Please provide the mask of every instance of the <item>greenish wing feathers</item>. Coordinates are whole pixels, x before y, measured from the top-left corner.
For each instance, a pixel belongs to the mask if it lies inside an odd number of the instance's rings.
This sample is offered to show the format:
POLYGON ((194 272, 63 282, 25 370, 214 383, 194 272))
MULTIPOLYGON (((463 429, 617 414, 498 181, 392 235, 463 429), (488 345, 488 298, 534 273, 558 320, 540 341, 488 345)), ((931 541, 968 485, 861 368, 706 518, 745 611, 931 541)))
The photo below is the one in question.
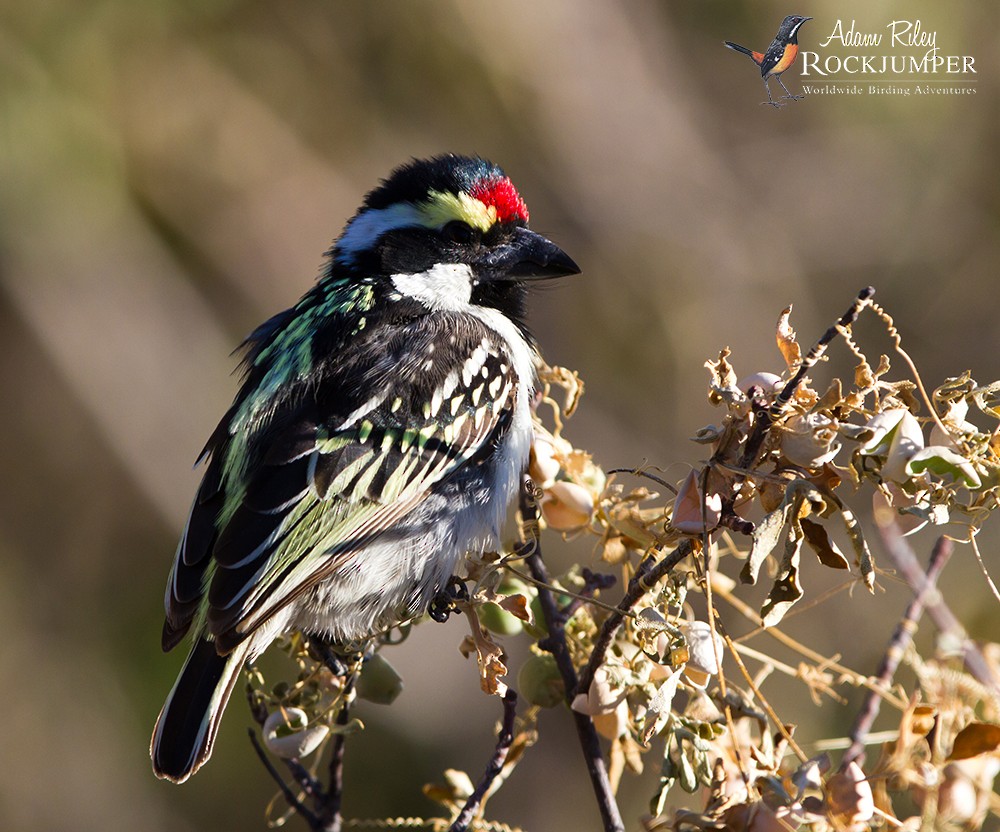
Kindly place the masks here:
POLYGON ((387 530, 405 535, 399 521, 435 486, 496 441, 509 424, 513 405, 513 387, 504 377, 495 397, 474 394, 485 382, 478 378, 458 385, 448 398, 423 407, 424 423, 420 428, 393 423, 394 407, 385 403, 347 425, 338 425, 334 430, 306 422, 297 427, 290 451, 273 457, 251 475, 241 503, 219 531, 214 550, 215 569, 209 585, 207 623, 220 651, 231 649, 282 607, 330 576, 387 530))

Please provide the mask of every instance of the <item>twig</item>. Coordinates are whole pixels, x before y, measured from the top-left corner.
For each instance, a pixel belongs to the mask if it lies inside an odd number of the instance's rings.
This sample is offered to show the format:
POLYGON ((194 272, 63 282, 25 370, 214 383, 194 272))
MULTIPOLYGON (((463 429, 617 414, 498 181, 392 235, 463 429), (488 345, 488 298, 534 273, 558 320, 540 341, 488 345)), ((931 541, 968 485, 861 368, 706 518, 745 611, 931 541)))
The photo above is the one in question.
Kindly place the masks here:
MULTIPOLYGON (((752 636, 763 634, 768 636, 813 662, 844 677, 853 685, 866 687, 902 710, 906 707, 906 703, 896 699, 889 691, 885 691, 865 676, 837 662, 834 658, 826 657, 793 639, 776 626, 768 628, 757 628, 733 640, 740 647, 745 640, 752 636)), ((749 621, 759 623, 760 618, 759 613, 721 586, 713 586, 713 592, 732 606, 749 621)), ((798 612, 798 607, 785 617, 785 621, 798 612)))
MULTIPOLYGON (((625 827, 611 788, 607 768, 593 721, 586 715, 572 710, 575 725, 601 815, 605 832, 624 832, 625 827)), ((578 688, 577 675, 566 642, 564 622, 551 591, 545 586, 539 586, 539 598, 549 635, 538 645, 553 655, 563 680, 568 703, 572 701, 573 692, 578 688)), ((542 558, 537 529, 537 502, 534 496, 534 485, 529 476, 524 475, 520 492, 520 508, 523 526, 530 531, 531 539, 525 542, 526 562, 534 578, 547 586, 551 581, 542 558)))
MULTIPOLYGON (((938 578, 953 553, 954 545, 950 539, 943 536, 938 538, 932 550, 922 590, 917 592, 907 607, 902 618, 897 625, 880 662, 874 680, 879 687, 886 689, 890 687, 895 673, 907 648, 911 643, 924 609, 926 599, 934 589, 938 578)), ((864 764, 866 739, 880 710, 881 698, 875 691, 869 690, 850 732, 851 743, 843 756, 840 767, 842 771, 852 762, 864 764)))
POLYGON ((516 712, 517 696, 513 690, 509 689, 503 698, 503 716, 495 750, 481 779, 450 827, 448 832, 465 832, 480 809, 482 802, 490 787, 502 770, 514 738, 514 724, 516 712))
POLYGON ((319 817, 300 801, 273 765, 260 744, 254 728, 248 728, 248 734, 254 750, 267 771, 278 786, 290 807, 306 821, 312 830, 325 830, 319 817))
POLYGON ((1000 683, 976 645, 968 636, 964 628, 945 602, 939 592, 930 585, 927 577, 924 573, 912 548, 904 537, 890 508, 884 507, 875 510, 875 518, 885 546, 898 571, 905 579, 913 591, 922 600, 927 613, 939 631, 948 635, 961 645, 964 661, 969 673, 989 690, 996 699, 1000 700, 1000 683))
MULTIPOLYGON (((343 792, 343 765, 346 735, 342 730, 333 734, 330 763, 328 767, 329 775, 329 784, 326 792, 317 796, 317 807, 324 832, 340 832, 342 825, 341 811, 343 792)), ((349 720, 350 704, 350 696, 357 674, 348 677, 343 690, 344 699, 335 724, 340 727, 346 726, 349 720)))
POLYGON ((854 302, 841 318, 823 334, 802 361, 796 373, 785 385, 768 408, 760 410, 754 428, 746 442, 738 467, 748 471, 754 467, 767 434, 773 424, 780 419, 786 407, 806 375, 822 357, 830 343, 834 340, 842 329, 852 325, 875 294, 874 288, 869 286, 859 292, 854 302))
POLYGON ((588 692, 597 670, 604 661, 605 655, 627 614, 648 591, 653 586, 661 580, 679 563, 692 552, 691 540, 686 539, 681 541, 677 548, 654 565, 656 554, 649 554, 638 566, 635 574, 630 581, 626 592, 616 608, 604 621, 587 665, 583 670, 574 691, 574 695, 588 692))

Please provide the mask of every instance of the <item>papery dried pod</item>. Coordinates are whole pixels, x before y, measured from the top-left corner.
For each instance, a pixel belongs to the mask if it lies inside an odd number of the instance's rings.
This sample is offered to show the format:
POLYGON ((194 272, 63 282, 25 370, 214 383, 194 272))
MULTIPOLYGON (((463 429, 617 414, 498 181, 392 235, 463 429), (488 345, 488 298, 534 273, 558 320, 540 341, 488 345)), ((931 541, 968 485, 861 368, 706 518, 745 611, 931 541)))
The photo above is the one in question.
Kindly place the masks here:
POLYGON ((675 499, 671 519, 671 526, 684 534, 701 534, 717 527, 721 517, 722 499, 720 494, 713 492, 703 496, 699 481, 699 473, 692 469, 680 487, 675 499))
POLYGON ((972 722, 960 731, 955 739, 949 760, 961 760, 986 753, 993 754, 1000 754, 1000 725, 981 722, 972 722))
POLYGON ((815 469, 833 460, 842 447, 838 441, 838 423, 834 419, 819 413, 808 413, 794 416, 786 421, 781 427, 780 436, 780 448, 782 453, 789 462, 810 469, 815 469))
POLYGON ((553 483, 561 470, 561 464, 558 458, 558 453, 553 440, 549 436, 539 435, 536 431, 529 459, 529 473, 539 488, 545 489, 553 483))
POLYGON ((846 570, 850 568, 849 562, 830 537, 825 526, 803 517, 800 522, 806 541, 816 554, 821 563, 827 567, 846 570))
POLYGON ((285 759, 302 758, 314 752, 322 743, 329 733, 329 726, 317 723, 310 725, 307 714, 299 708, 286 707, 272 712, 265 721, 262 730, 264 745, 275 755, 285 759))
POLYGON ((557 481, 545 490, 540 504, 542 515, 547 525, 554 530, 567 531, 581 528, 589 524, 594 512, 594 498, 590 491, 577 483, 565 481, 557 481))
POLYGON ((926 472, 937 477, 960 483, 973 490, 980 488, 983 483, 971 461, 947 447, 939 445, 927 447, 914 453, 908 458, 904 470, 911 477, 917 477, 926 472))
POLYGON ((827 781, 826 803, 827 811, 836 828, 840 828, 869 821, 875 814, 875 804, 871 787, 863 771, 855 762, 851 762, 844 770, 833 775, 827 781))
POLYGON ((596 731, 602 736, 608 739, 614 740, 624 735, 628 730, 628 704, 623 698, 614 710, 610 712, 596 714, 591 717, 596 731))
POLYGON ((684 636, 688 650, 688 660, 683 669, 685 680, 696 688, 705 689, 711 677, 719 672, 717 656, 723 655, 724 643, 722 637, 713 631, 708 623, 696 620, 684 622, 679 628, 684 636))
POLYGON ((727 359, 732 352, 726 347, 720 352, 718 361, 708 361, 704 364, 709 370, 712 376, 710 384, 708 397, 711 404, 715 405, 724 404, 738 411, 747 409, 747 400, 745 394, 737 387, 735 371, 727 359))
POLYGON ((766 398, 771 399, 782 389, 783 383, 782 379, 778 374, 767 372, 757 372, 739 380, 737 386, 743 393, 749 395, 751 388, 756 387, 760 389, 766 398))
POLYGON ((642 733, 641 738, 644 743, 649 741, 652 737, 662 731, 670 720, 672 703, 675 696, 682 673, 682 669, 677 669, 668 675, 660 684, 646 705, 645 724, 642 733))
POLYGON ((571 704, 571 708, 575 711, 592 716, 610 713, 617 709, 628 693, 628 688, 623 682, 618 672, 613 672, 606 666, 601 666, 595 672, 590 687, 586 693, 581 693, 576 696, 571 704))
POLYGON ((909 410, 904 408, 893 408, 877 414, 865 425, 872 432, 872 436, 861 449, 861 455, 882 457, 881 474, 883 478, 900 483, 906 482, 909 478, 906 469, 906 464, 912 456, 924 447, 924 439, 919 423, 909 410))

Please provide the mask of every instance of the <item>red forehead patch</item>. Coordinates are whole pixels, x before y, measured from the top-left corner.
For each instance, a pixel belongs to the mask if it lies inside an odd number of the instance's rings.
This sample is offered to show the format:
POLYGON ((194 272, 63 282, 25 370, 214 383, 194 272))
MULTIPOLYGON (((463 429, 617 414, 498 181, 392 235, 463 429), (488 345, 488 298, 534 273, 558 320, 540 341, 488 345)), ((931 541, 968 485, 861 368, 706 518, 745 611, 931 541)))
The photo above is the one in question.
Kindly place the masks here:
POLYGON ((507 222, 519 219, 527 222, 529 217, 527 206, 508 177, 482 180, 471 189, 471 195, 487 206, 495 206, 498 220, 502 222, 507 222))

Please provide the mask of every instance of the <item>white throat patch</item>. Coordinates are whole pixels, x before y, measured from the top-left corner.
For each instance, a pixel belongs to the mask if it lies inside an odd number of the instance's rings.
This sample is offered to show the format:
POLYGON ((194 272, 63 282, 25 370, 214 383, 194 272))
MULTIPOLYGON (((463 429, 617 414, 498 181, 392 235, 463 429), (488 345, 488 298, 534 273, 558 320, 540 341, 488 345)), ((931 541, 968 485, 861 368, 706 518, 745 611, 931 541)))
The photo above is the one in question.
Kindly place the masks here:
POLYGON ((397 291, 403 296, 418 300, 430 309, 436 311, 465 311, 469 309, 474 276, 469 266, 464 264, 437 264, 424 272, 413 274, 399 274, 391 276, 392 283, 397 291))

